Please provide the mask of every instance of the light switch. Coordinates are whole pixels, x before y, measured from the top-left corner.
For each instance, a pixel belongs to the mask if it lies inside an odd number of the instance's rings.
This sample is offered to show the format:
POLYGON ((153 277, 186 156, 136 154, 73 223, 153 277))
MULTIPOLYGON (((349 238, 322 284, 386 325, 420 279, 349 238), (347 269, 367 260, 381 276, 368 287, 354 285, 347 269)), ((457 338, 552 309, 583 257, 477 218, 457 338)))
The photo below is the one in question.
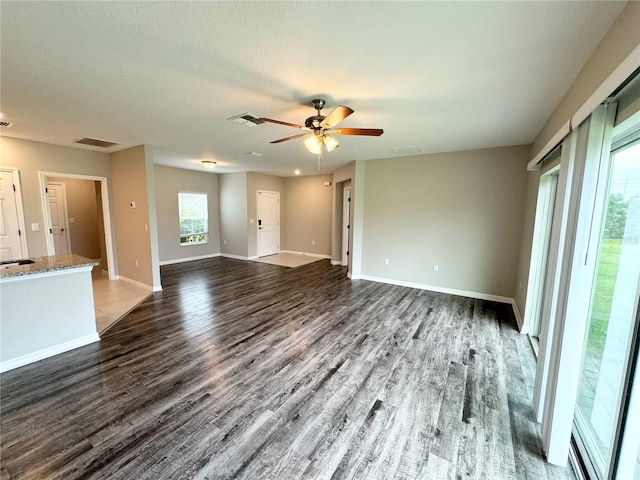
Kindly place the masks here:
POLYGON ((136 202, 134 201, 135 202, 130 202, 130 208, 135 209, 136 207, 136 202))
POLYGON ((39 224, 37 223, 32 223, 31 225, 32 231, 36 232, 39 231, 39 224))
POLYGON ((76 223, 75 222, 75 219, 72 217, 69 218, 69 223, 72 224, 76 223))
POLYGON ((252 224, 254 224, 254 219, 249 219, 249 223, 252 224))

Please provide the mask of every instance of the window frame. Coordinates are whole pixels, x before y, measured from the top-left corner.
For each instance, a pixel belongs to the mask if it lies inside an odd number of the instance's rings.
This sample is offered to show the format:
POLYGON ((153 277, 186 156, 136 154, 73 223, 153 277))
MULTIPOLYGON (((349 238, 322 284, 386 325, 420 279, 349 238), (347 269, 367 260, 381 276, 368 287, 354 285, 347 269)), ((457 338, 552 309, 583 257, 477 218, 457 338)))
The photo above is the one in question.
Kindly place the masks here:
POLYGON ((179 238, 178 238, 180 247, 184 247, 208 244, 209 242, 209 208, 208 195, 206 192, 184 191, 178 191, 178 232, 179 238), (204 227, 203 232, 199 232, 186 234, 181 234, 181 226, 184 219, 192 219, 196 217, 187 217, 183 218, 181 208, 183 195, 193 195, 204 196, 206 208, 205 207, 204 227), (198 236, 200 235, 205 236, 203 240, 189 242, 182 240, 191 237, 198 236))

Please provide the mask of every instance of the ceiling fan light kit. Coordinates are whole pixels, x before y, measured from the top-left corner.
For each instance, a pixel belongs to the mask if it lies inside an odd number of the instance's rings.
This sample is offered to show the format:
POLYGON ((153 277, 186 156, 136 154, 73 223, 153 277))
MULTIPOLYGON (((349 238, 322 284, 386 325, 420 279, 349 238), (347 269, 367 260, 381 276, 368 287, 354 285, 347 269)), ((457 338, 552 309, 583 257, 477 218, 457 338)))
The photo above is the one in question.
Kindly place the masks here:
POLYGON ((308 133, 303 133, 272 141, 272 144, 279 143, 303 137, 305 146, 311 153, 320 155, 324 145, 329 153, 339 146, 339 141, 330 135, 348 135, 371 136, 379 136, 383 134, 383 129, 341 128, 335 128, 337 124, 342 121, 354 112, 350 107, 339 105, 326 116, 321 115, 321 111, 325 104, 325 99, 313 99, 312 104, 318 113, 306 119, 304 125, 295 124, 278 120, 266 118, 251 119, 254 124, 272 123, 299 129, 308 133))

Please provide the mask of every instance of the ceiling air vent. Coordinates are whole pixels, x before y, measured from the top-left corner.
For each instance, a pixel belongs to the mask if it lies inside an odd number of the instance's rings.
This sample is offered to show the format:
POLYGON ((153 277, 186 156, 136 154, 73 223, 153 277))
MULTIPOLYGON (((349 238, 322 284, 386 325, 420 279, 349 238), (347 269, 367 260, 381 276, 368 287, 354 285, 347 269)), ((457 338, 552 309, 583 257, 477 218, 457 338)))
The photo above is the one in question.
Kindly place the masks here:
POLYGON ((115 146, 120 144, 118 143, 98 139, 90 138, 83 138, 74 141, 74 143, 103 148, 109 148, 115 146))
POLYGON ((393 154, 398 155, 410 155, 414 154, 421 153, 421 150, 414 146, 409 146, 407 147, 400 147, 393 149, 390 150, 393 154))
POLYGON ((10 127, 14 125, 14 123, 6 121, 0 121, 0 127, 10 127))
POLYGON ((254 121, 259 119, 256 116, 248 113, 244 113, 239 115, 233 116, 228 118, 230 121, 241 124, 248 127, 253 127, 259 124, 254 121))

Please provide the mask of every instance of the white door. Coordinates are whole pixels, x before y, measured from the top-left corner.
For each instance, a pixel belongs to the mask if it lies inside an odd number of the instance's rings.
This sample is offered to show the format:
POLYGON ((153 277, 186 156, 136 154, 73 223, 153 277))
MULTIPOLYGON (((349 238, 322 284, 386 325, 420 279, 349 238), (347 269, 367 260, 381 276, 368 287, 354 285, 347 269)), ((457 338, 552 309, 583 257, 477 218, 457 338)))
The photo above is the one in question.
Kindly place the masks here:
POLYGON ((52 182, 48 182, 47 187, 47 191, 50 213, 51 224, 50 229, 50 233, 53 237, 55 255, 71 254, 70 239, 68 229, 68 219, 66 199, 66 192, 64 183, 52 182))
POLYGON ((343 221, 342 244, 342 266, 348 266, 349 244, 350 216, 351 194, 351 188, 345 186, 343 196, 343 221))
POLYGON ((21 231, 20 226, 20 221, 21 211, 19 211, 19 204, 14 186, 17 182, 14 183, 14 172, 10 170, 0 170, 0 261, 20 259, 26 256, 26 252, 23 249, 23 244, 21 236, 26 233, 21 231))
POLYGON ((280 230, 279 226, 280 214, 280 196, 279 192, 258 191, 257 194, 257 254, 259 257, 279 253, 279 248, 280 230))

